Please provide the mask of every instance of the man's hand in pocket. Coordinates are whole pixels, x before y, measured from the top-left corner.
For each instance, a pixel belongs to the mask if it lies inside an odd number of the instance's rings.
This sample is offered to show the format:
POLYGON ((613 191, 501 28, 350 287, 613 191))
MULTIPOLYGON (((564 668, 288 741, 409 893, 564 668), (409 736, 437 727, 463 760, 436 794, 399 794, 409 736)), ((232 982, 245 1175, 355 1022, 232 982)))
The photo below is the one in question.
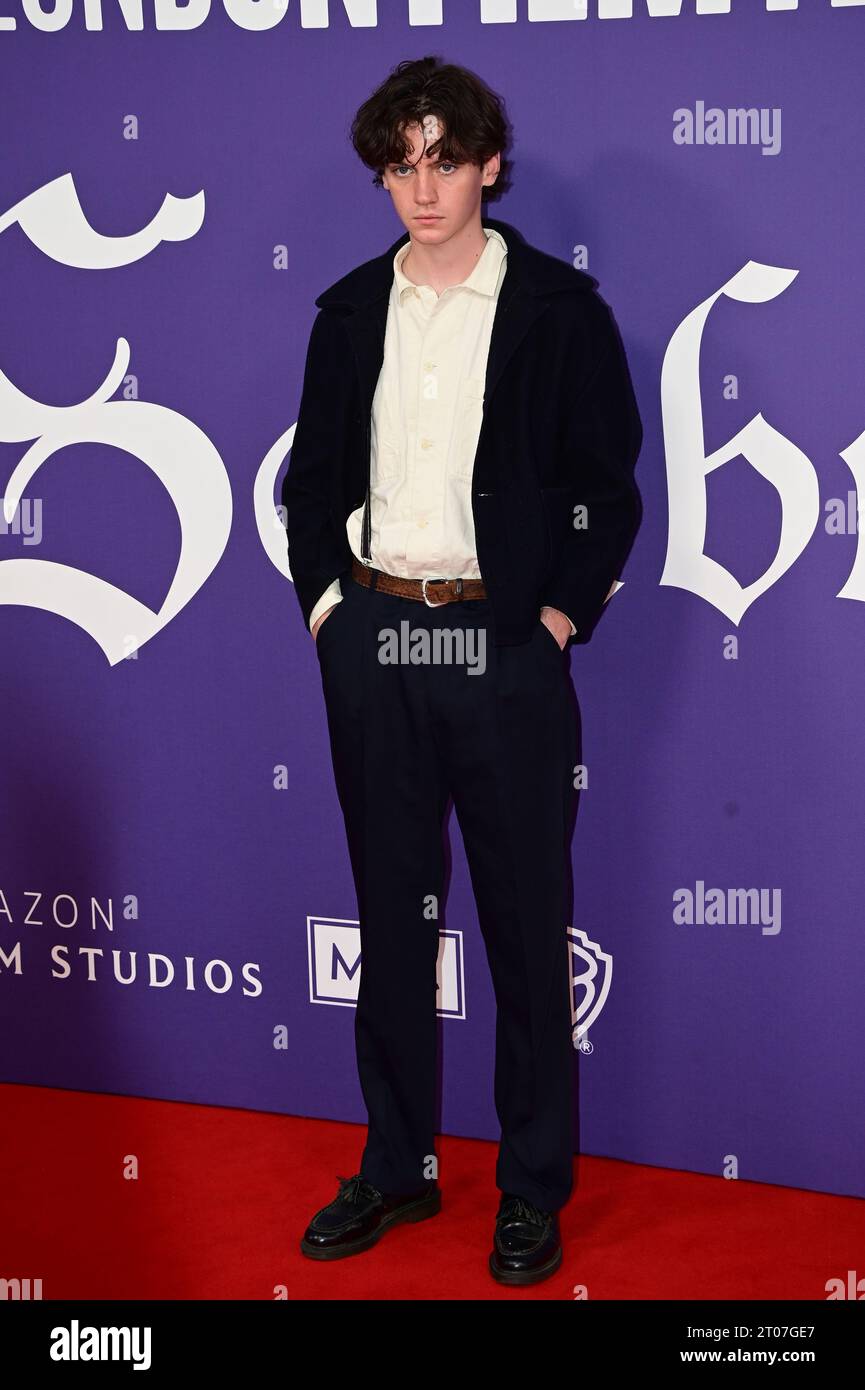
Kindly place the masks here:
POLYGON ((571 621, 564 613, 555 608, 544 605, 540 611, 540 620, 553 635, 562 650, 571 634, 571 621))

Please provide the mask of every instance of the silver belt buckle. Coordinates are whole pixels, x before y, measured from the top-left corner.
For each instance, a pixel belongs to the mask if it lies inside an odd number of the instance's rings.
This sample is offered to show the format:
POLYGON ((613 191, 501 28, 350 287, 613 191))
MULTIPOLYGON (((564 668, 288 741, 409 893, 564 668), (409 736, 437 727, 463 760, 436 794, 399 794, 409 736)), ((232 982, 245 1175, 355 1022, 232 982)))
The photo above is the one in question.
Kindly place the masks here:
POLYGON ((428 582, 439 582, 441 581, 432 580, 425 578, 422 582, 422 594, 426 605, 431 607, 444 606, 440 603, 437 603, 430 600, 427 595, 426 586, 428 582))

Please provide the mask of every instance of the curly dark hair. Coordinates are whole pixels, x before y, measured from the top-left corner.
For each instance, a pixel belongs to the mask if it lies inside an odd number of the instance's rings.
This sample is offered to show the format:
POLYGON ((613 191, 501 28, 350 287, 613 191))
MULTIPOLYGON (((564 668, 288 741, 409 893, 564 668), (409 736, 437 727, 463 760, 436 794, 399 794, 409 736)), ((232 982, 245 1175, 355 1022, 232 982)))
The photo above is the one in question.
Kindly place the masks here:
POLYGON ((482 198, 493 199, 501 196, 510 186, 511 161, 503 154, 509 140, 509 126, 501 97, 468 68, 443 62, 437 55, 400 62, 358 110, 351 124, 350 139, 361 161, 374 171, 373 185, 382 187, 382 174, 389 163, 407 163, 410 146, 405 134, 406 127, 423 122, 425 116, 436 115, 443 126, 443 135, 422 154, 458 163, 471 163, 480 167, 497 152, 501 155, 500 171, 493 185, 482 187, 482 198))

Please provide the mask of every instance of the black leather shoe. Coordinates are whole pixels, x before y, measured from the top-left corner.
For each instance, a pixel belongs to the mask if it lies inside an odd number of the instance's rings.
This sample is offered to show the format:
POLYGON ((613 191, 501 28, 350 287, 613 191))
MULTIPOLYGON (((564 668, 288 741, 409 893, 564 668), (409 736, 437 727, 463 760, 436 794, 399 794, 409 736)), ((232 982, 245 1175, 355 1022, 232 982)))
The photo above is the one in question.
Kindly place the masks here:
POLYGON ((350 1178, 339 1177, 340 1188, 336 1198, 316 1213, 300 1241, 300 1250, 312 1259, 327 1260, 342 1258, 368 1249, 391 1227, 402 1222, 417 1222, 437 1214, 441 1206, 441 1191, 434 1182, 415 1193, 396 1195, 383 1193, 358 1174, 350 1178))
POLYGON ((501 1283, 523 1285, 534 1283, 551 1276, 561 1265, 563 1254, 559 1231, 558 1214, 543 1211, 516 1194, 503 1194, 497 1217, 494 1238, 494 1247, 489 1258, 490 1273, 501 1283))

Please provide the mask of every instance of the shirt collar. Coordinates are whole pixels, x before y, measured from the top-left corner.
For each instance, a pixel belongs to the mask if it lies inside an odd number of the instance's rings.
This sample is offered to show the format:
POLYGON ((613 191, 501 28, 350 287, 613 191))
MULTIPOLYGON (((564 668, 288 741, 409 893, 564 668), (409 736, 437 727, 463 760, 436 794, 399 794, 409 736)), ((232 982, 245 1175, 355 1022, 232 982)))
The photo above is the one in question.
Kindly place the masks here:
MULTIPOLYGON (((490 297, 495 295, 501 263, 507 253, 507 244, 499 232, 493 228, 483 227, 487 242, 481 255, 468 277, 457 286, 448 288, 467 288, 490 297)), ((393 259, 394 277, 398 296, 401 302, 407 293, 418 290, 418 286, 403 273, 402 264, 412 244, 410 240, 398 248, 393 259)))

